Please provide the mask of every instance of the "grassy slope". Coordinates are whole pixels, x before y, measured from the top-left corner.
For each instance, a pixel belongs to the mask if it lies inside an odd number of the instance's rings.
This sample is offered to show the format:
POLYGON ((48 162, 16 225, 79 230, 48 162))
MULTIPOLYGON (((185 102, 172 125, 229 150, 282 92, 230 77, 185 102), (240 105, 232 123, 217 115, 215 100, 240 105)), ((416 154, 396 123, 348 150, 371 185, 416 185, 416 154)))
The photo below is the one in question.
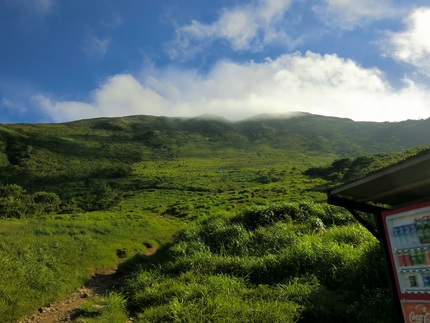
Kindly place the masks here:
POLYGON ((289 203, 264 208, 255 208, 235 217, 213 217, 192 225, 178 235, 167 251, 168 257, 155 266, 151 263, 143 263, 144 268, 137 271, 124 288, 124 292, 128 297, 129 309, 136 314, 139 322, 191 322, 197 320, 203 322, 334 322, 349 322, 352 316, 358 322, 391 322, 392 309, 386 285, 384 267, 378 243, 364 228, 354 222, 351 216, 344 211, 313 203, 289 203))
POLYGON ((93 273, 112 266, 119 261, 118 256, 125 257, 132 257, 136 254, 144 252, 148 247, 161 245, 170 239, 173 233, 182 227, 182 224, 170 219, 158 219, 130 209, 126 212, 113 211, 109 212, 97 212, 82 214, 48 216, 40 219, 22 220, 1 220, 0 239, 0 270, 2 274, 0 280, 0 316, 3 322, 12 322, 26 314, 32 313, 39 307, 66 296, 80 286, 93 273))
MULTIPOLYGON (((249 202, 248 193, 260 203, 270 200, 301 199, 309 187, 300 174, 308 168, 325 165, 340 157, 353 157, 381 152, 402 150, 430 142, 429 120, 394 123, 378 123, 354 122, 348 119, 330 118, 305 114, 291 119, 250 120, 234 123, 217 120, 167 118, 144 116, 93 119, 61 124, 39 125, 0 125, 0 183, 16 183, 31 191, 55 191, 64 201, 87 194, 88 189, 99 184, 107 184, 123 192, 151 195, 150 189, 162 190, 166 195, 171 195, 167 190, 179 189, 194 197, 199 192, 216 192, 222 204, 226 200, 234 202, 230 207, 237 208, 249 202), (239 203, 234 195, 243 190, 249 190, 243 194, 244 203, 239 203)), ((161 205, 166 209, 174 205, 161 205)))
POLYGON ((26 188, 29 192, 46 191, 57 193, 63 201, 86 196, 91 188, 101 184, 107 184, 124 194, 121 202, 110 211, 67 214, 27 220, 2 220, 0 253, 2 277, 0 296, 0 312, 3 317, 16 318, 76 288, 92 270, 115 263, 117 250, 126 250, 129 256, 144 249, 146 244, 162 244, 187 221, 214 214, 235 215, 250 207, 265 206, 278 202, 309 200, 324 201, 325 195, 313 188, 327 183, 327 179, 305 177, 301 174, 308 168, 327 165, 337 158, 355 156, 383 151, 397 151, 416 146, 429 144, 430 132, 427 120, 392 124, 355 123, 351 120, 305 115, 301 117, 282 120, 249 120, 234 124, 217 120, 159 118, 144 116, 121 118, 105 118, 50 125, 0 125, 0 183, 16 183, 26 188), (13 282, 18 288, 11 287, 7 282, 13 282))

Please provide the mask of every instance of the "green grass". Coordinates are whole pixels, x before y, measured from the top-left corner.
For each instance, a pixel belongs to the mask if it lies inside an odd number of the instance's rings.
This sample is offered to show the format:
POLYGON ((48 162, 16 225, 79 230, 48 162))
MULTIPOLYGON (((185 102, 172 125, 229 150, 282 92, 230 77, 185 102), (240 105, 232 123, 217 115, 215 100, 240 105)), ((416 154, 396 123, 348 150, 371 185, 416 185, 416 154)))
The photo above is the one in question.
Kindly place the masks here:
POLYGON ((95 212, 83 214, 50 216, 42 219, 26 220, 1 220, 0 245, 0 316, 5 322, 13 321, 31 313, 39 307, 66 296, 80 286, 93 272, 112 266, 118 262, 118 250, 121 250, 121 257, 132 258, 135 254, 144 252, 149 245, 157 247, 167 242, 170 238, 182 225, 176 221, 166 218, 160 219, 143 213, 123 214, 112 212, 95 212))
POLYGON ((128 287, 133 295, 133 300, 129 305, 139 309, 138 322, 157 322, 161 321, 170 322, 260 322, 268 321, 279 322, 290 322, 296 320, 299 314, 300 306, 277 295, 270 295, 267 291, 265 297, 261 297, 259 290, 248 290, 246 280, 221 274, 208 276, 185 273, 178 277, 172 278, 149 272, 140 272, 128 287))
POLYGON ((50 125, 0 125, 0 187, 10 184, 20 185, 24 191, 18 198, 0 197, 0 206, 19 210, 27 219, 0 219, 0 317, 6 322, 16 320, 30 314, 39 307, 61 298, 79 287, 95 271, 119 262, 118 255, 126 256, 124 270, 144 269, 135 273, 122 293, 91 301, 84 306, 81 321, 122 320, 129 310, 141 321, 272 321, 276 322, 345 320, 352 316, 363 322, 369 321, 370 312, 380 318, 389 311, 390 305, 379 247, 376 241, 345 212, 322 203, 326 198, 323 190, 335 181, 354 176, 407 156, 402 154, 384 154, 373 157, 352 158, 373 153, 398 151, 428 143, 428 120, 395 124, 355 123, 350 120, 304 115, 300 118, 245 121, 237 123, 191 119, 149 117, 105 118, 50 125), (35 197, 47 196, 37 192, 55 193, 61 200, 59 214, 34 213, 35 197), (159 246, 161 251, 148 263, 143 263, 134 255, 144 252, 148 246, 159 246), (346 157, 349 170, 340 167, 346 157), (185 227, 173 240, 173 234, 185 227))
POLYGON ((74 319, 74 322, 81 323, 123 323, 127 321, 126 302, 122 295, 114 293, 112 293, 105 297, 96 297, 91 299, 87 301, 82 305, 74 319))
POLYGON ((128 301, 128 309, 143 322, 158 321, 175 322, 179 321, 190 322, 194 319, 205 322, 216 321, 244 322, 249 321, 301 322, 316 321, 320 322, 347 321, 351 317, 355 317, 357 322, 367 322, 371 316, 374 322, 390 322, 392 307, 388 290, 383 259, 379 244, 371 234, 340 209, 321 204, 307 203, 286 203, 286 204, 255 208, 234 216, 212 216, 191 225, 177 234, 160 263, 142 263, 143 268, 136 271, 122 290, 128 301))

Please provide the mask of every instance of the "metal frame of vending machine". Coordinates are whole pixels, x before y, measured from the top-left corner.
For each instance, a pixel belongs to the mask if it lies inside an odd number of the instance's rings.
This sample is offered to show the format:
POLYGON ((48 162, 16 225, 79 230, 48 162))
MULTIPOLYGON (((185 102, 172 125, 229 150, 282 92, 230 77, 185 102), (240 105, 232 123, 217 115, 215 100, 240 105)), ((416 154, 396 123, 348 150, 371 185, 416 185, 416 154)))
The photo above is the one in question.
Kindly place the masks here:
POLYGON ((408 323, 425 323, 430 322, 430 201, 418 204, 412 205, 405 207, 382 212, 382 220, 387 244, 396 286, 403 315, 404 321, 408 323))

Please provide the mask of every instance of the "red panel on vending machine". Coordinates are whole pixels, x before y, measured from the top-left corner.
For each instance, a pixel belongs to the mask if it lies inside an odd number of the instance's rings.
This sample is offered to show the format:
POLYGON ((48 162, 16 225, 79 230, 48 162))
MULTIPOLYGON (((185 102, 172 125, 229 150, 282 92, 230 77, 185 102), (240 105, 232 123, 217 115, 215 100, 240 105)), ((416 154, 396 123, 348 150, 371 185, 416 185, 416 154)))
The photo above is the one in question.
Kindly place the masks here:
POLYGON ((381 213, 392 265, 392 270, 395 278, 397 290, 399 295, 405 322, 430 322, 430 202, 419 204, 381 213))

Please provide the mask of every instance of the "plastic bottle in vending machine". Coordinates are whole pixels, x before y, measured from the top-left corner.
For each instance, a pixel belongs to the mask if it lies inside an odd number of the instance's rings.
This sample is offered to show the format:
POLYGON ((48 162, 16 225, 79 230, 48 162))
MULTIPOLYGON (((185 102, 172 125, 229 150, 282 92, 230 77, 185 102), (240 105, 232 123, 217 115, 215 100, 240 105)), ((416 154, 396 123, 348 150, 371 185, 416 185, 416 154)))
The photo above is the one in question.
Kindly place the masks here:
POLYGON ((409 227, 407 225, 403 225, 400 227, 399 234, 400 235, 402 242, 402 248, 406 248, 410 247, 408 239, 409 233, 409 227))
POLYGON ((424 242, 424 224, 421 220, 420 222, 417 222, 417 233, 419 238, 420 244, 423 244, 424 242))
POLYGON ((424 226, 424 242, 426 243, 430 243, 430 222, 428 221, 427 220, 424 226))
POLYGON ((423 287, 428 288, 430 287, 430 272, 425 272, 421 274, 422 279, 423 283, 423 287))
POLYGON ((398 226, 398 247, 400 248, 404 248, 406 244, 405 243, 405 239, 404 230, 403 226, 398 226))
POLYGON ((399 227, 395 226, 397 227, 393 227, 393 236, 392 243, 394 248, 400 248, 399 233, 399 227))
POLYGON ((409 231, 411 239, 411 242, 412 246, 419 246, 420 244, 420 243, 417 231, 416 223, 413 223, 409 225, 409 231))
POLYGON ((409 224, 403 226, 404 230, 404 234, 406 246, 404 247, 412 247, 413 245, 413 238, 411 228, 409 224))

